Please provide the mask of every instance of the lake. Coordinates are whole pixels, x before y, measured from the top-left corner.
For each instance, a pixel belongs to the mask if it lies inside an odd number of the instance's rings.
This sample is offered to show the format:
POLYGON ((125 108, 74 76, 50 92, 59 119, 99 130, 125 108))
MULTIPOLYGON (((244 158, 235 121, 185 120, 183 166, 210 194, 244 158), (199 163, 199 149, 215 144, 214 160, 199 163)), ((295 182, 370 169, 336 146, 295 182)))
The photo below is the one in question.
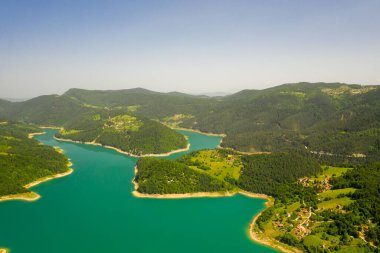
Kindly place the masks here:
MULTIPOLYGON (((138 252, 144 253, 157 252, 173 253, 250 252, 278 252, 249 240, 248 227, 252 217, 265 208, 265 200, 249 198, 241 195, 232 197, 177 199, 147 199, 137 198, 132 195, 133 187, 131 181, 134 175, 134 166, 137 159, 103 147, 56 141, 53 137, 56 130, 46 129, 46 134, 35 137, 46 145, 61 147, 73 163, 74 173, 66 177, 49 181, 31 189, 40 194, 41 198, 35 202, 11 201, 0 203, 0 246, 10 248, 12 253, 115 253, 138 252)), ((189 151, 171 155, 167 159, 174 159, 191 151, 208 148, 214 148, 219 144, 221 137, 211 136, 185 131, 179 131, 188 136, 191 146, 189 151)))

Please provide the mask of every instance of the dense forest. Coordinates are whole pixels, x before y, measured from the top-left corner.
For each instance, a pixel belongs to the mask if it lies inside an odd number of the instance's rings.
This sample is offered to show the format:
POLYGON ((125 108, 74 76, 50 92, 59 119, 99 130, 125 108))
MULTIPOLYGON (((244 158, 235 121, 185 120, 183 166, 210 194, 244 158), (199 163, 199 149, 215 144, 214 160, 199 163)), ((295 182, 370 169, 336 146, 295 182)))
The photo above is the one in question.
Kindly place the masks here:
MULTIPOLYGON (((307 191, 295 183, 298 178, 315 175, 322 170, 317 161, 311 157, 305 157, 295 153, 279 153, 256 155, 241 155, 234 152, 220 149, 216 150, 204 150, 193 152, 180 158, 175 161, 169 161, 164 159, 150 158, 140 159, 137 165, 139 172, 137 175, 138 182, 144 182, 139 187, 138 191, 146 193, 163 193, 168 192, 175 193, 185 193, 187 188, 192 192, 200 189, 192 187, 198 187, 199 179, 190 178, 195 175, 199 175, 217 180, 218 184, 221 182, 229 188, 242 189, 250 192, 267 194, 277 197, 282 201, 285 202, 295 198, 304 197, 310 202, 307 191), (177 192, 172 187, 180 189, 177 192)), ((207 182, 202 191, 221 191, 225 188, 214 189, 207 182)))
POLYGON ((181 134, 157 122, 145 118, 133 116, 130 114, 124 114, 119 111, 108 111, 104 110, 102 111, 90 112, 70 119, 64 126, 64 128, 56 135, 57 137, 86 142, 94 142, 118 148, 122 150, 136 155, 165 153, 173 150, 185 148, 187 144, 185 137, 181 134))
POLYGON ((65 129, 57 134, 58 137, 81 141, 86 141, 90 142, 95 140, 99 143, 112 146, 137 155, 153 153, 165 153, 177 149, 186 148, 186 141, 183 135, 157 122, 141 116, 132 116, 134 109, 133 107, 122 107, 112 108, 90 105, 68 96, 48 95, 50 96, 42 96, 23 102, 11 103, 4 100, 0 101, 0 118, 41 125, 54 126, 61 126, 65 129), (136 122, 142 125, 138 128, 134 125, 136 122))
POLYGON ((41 132, 41 130, 33 126, 16 123, 8 123, 4 122, 0 124, 0 196, 28 192, 29 190, 24 188, 23 186, 38 179, 67 171, 67 167, 68 161, 66 157, 58 152, 53 147, 42 145, 36 140, 28 138, 28 134, 32 132, 41 132))
POLYGON ((200 172, 194 170, 183 164, 176 161, 148 157, 146 158, 140 158, 137 164, 138 172, 136 175, 135 180, 138 184, 138 191, 142 193, 153 194, 178 194, 183 193, 206 192, 223 192, 231 189, 232 187, 227 183, 200 172))
POLYGON ((195 119, 196 124, 190 125, 201 130, 228 134, 221 145, 244 151, 285 151, 291 149, 306 149, 330 156, 338 155, 351 156, 365 156, 369 159, 379 158, 380 142, 379 130, 380 126, 380 104, 379 99, 380 91, 378 87, 335 84, 317 84, 301 83, 283 85, 260 91, 245 90, 225 98, 223 102, 211 111, 213 112, 195 119))
POLYGON ((251 192, 267 194, 276 197, 285 201, 289 198, 299 197, 301 193, 295 183, 296 180, 302 177, 315 175, 322 170, 317 161, 311 157, 307 157, 296 153, 275 153, 271 154, 265 154, 246 156, 242 156, 243 168, 239 179, 236 183, 240 188, 251 192))

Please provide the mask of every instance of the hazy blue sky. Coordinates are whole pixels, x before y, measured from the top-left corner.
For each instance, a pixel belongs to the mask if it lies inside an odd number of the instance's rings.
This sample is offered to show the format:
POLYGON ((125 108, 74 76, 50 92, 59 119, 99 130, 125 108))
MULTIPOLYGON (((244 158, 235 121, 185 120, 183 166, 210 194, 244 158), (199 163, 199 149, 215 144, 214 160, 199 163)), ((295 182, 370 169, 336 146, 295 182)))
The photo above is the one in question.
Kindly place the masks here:
POLYGON ((268 87, 288 82, 309 81, 342 82, 368 84, 380 84, 380 0, 273 1, 269 0, 255 1, 224 0, 148 1, 136 0, 132 1, 30 0, 0 0, 0 97, 31 97, 42 94, 61 93, 71 87, 94 89, 117 89, 139 87, 160 91, 179 91, 195 93, 210 91, 235 91, 247 88, 251 89, 268 87))

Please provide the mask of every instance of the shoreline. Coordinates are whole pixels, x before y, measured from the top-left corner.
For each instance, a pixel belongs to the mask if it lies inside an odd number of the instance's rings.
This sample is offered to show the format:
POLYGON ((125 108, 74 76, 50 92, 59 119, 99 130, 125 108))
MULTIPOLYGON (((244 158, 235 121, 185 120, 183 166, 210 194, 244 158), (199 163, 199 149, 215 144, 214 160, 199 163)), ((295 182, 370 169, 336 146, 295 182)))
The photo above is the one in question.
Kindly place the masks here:
POLYGON ((132 191, 132 195, 137 198, 163 199, 176 199, 199 198, 204 198, 227 197, 232 197, 240 194, 250 198, 255 198, 268 200, 265 203, 265 209, 254 216, 248 227, 248 235, 249 239, 259 244, 267 246, 271 248, 279 250, 285 253, 294 253, 303 252, 297 249, 291 250, 289 245, 289 249, 281 245, 281 242, 274 241, 270 239, 266 238, 261 238, 253 229, 257 220, 264 210, 273 205, 273 198, 269 196, 264 194, 252 193, 241 190, 234 192, 199 192, 193 193, 171 194, 151 194, 141 193, 137 191, 138 184, 133 178, 132 182, 136 190, 132 191))
POLYGON ((51 176, 49 176, 45 177, 30 183, 24 186, 24 187, 28 189, 45 182, 55 179, 67 176, 73 173, 74 170, 70 167, 69 168, 66 172, 59 173, 51 176))
POLYGON ((208 197, 224 197, 233 196, 240 192, 196 192, 192 193, 172 194, 151 194, 141 193, 137 191, 138 187, 138 183, 135 180, 136 175, 138 171, 138 169, 136 165, 134 168, 134 175, 135 175, 132 180, 132 183, 134 187, 134 190, 132 191, 132 195, 139 198, 145 198, 166 199, 176 199, 187 198, 208 197))
POLYGON ((62 127, 52 126, 38 126, 39 128, 48 129, 55 129, 59 130, 63 128, 62 127))
MULTIPOLYGON (((248 227, 248 235, 250 239, 255 242, 281 251, 286 253, 303 252, 299 250, 291 247, 287 248, 281 245, 281 242, 273 241, 275 239, 265 238, 261 238, 259 234, 253 230, 257 220, 265 209, 273 205, 274 201, 273 197, 263 194, 253 193, 241 190, 233 192, 200 192, 176 194, 151 194, 141 193, 137 191, 138 187, 138 184, 133 176, 132 183, 134 186, 134 190, 132 191, 132 195, 137 198, 166 199, 204 198, 231 197, 240 194, 246 196, 246 197, 263 199, 267 200, 265 203, 266 208, 254 216, 248 227)), ((186 148, 171 151, 166 153, 158 154, 135 155, 114 147, 94 142, 86 142, 78 141, 56 137, 54 135, 54 139, 62 141, 99 146, 114 150, 120 153, 133 157, 157 157, 168 156, 172 154, 187 151, 190 147, 190 143, 188 143, 186 148)), ((172 129, 188 131, 210 136, 218 136, 225 137, 225 134, 221 134, 207 133, 197 130, 178 127, 171 127, 172 129)), ((231 150, 241 154, 267 154, 271 152, 248 152, 238 151, 233 149, 220 147, 220 142, 219 148, 231 150)), ((135 166, 134 171, 135 177, 138 171, 137 166, 135 166)), ((44 128, 61 129, 56 127, 40 127, 44 128)), ((7 251, 3 252, 0 251, 0 253, 7 253, 7 251)), ((45 181, 40 182, 35 184, 36 185, 45 181)), ((45 180, 54 179, 56 177, 45 180)), ((37 193, 38 199, 40 197, 37 193)))
MULTIPOLYGON (((266 203, 270 201, 270 197, 266 195, 263 194, 249 193, 246 192, 241 190, 232 192, 199 192, 189 193, 167 194, 152 194, 142 193, 138 192, 136 189, 131 193, 136 197, 141 198, 162 199, 173 199, 194 198, 201 198, 208 197, 206 198, 221 197, 232 197, 237 195, 238 194, 243 195, 250 198, 253 198, 264 199, 268 201, 266 203)), ((139 184, 133 180, 132 182, 135 186, 139 184)))
POLYGON ((223 197, 230 197, 235 195, 240 192, 196 192, 192 193, 174 194, 149 194, 141 193, 136 190, 132 192, 133 196, 140 198, 162 199, 175 199, 196 198, 204 198, 223 197))
POLYGON ((36 132, 34 133, 29 133, 28 136, 29 139, 32 139, 34 136, 41 135, 45 134, 45 132, 36 132))
MULTIPOLYGON (((138 184, 133 176, 132 183, 135 189, 132 191, 132 195, 137 198, 165 199, 174 199, 197 198, 203 198, 226 197, 231 197, 240 194, 250 198, 257 198, 266 200, 265 204, 266 208, 254 216, 248 227, 248 235, 250 239, 255 242, 281 251, 287 253, 302 252, 297 249, 286 248, 279 243, 274 242, 270 239, 260 237, 259 234, 254 231, 254 227, 257 220, 263 212, 274 204, 274 198, 265 194, 253 193, 242 190, 237 191, 233 192, 200 192, 192 193, 170 194, 150 194, 142 193, 138 192, 138 184)), ((135 165, 134 170, 135 177, 139 169, 135 165)))
POLYGON ((179 127, 173 127, 169 125, 162 123, 163 124, 175 130, 182 130, 186 131, 193 132, 209 136, 218 136, 223 137, 220 142, 217 148, 227 150, 233 151, 239 154, 246 155, 251 155, 266 154, 270 154, 273 152, 259 151, 253 152, 243 151, 239 151, 239 150, 227 147, 222 147, 221 145, 223 141, 223 138, 227 136, 226 134, 219 134, 213 133, 203 132, 199 130, 187 128, 179 127))
POLYGON ((205 135, 211 136, 215 136, 226 137, 226 134, 220 134, 204 132, 201 131, 196 129, 187 128, 179 127, 175 127, 162 123, 164 125, 172 129, 177 130, 181 130, 186 131, 193 132, 205 135))
POLYGON ((220 149, 224 149, 224 150, 236 152, 237 154, 246 155, 255 155, 266 154, 270 154, 273 152, 259 151, 255 152, 241 151, 231 148, 223 147, 219 146, 218 148, 220 149))
MULTIPOLYGON (((74 169, 70 167, 73 165, 70 161, 67 165, 68 169, 67 171, 60 173, 48 176, 38 179, 23 186, 24 188, 29 189, 35 186, 48 181, 59 178, 67 176, 73 173, 74 169)), ((42 197, 37 193, 32 191, 30 192, 21 193, 17 194, 14 194, 2 196, 0 198, 0 202, 2 202, 12 200, 13 200, 35 201, 42 197)), ((4 253, 2 252, 0 251, 0 253, 4 253)))
POLYGON ((302 251, 293 247, 289 246, 269 237, 264 237, 260 236, 260 234, 255 231, 254 232, 254 227, 258 218, 260 217, 265 210, 273 205, 274 199, 272 198, 265 203, 266 207, 266 208, 253 217, 252 221, 250 222, 248 230, 249 238, 253 241, 258 243, 269 247, 280 251, 286 253, 302 253, 302 251))
POLYGON ((168 156, 172 154, 188 151, 190 148, 190 143, 187 143, 187 145, 185 148, 173 150, 169 152, 165 153, 153 154, 149 154, 137 155, 127 152, 115 147, 94 142, 95 141, 90 142, 86 142, 73 140, 71 139, 61 138, 54 136, 54 139, 60 141, 70 142, 75 143, 92 145, 96 146, 100 146, 105 148, 112 149, 120 153, 133 157, 161 157, 168 156))

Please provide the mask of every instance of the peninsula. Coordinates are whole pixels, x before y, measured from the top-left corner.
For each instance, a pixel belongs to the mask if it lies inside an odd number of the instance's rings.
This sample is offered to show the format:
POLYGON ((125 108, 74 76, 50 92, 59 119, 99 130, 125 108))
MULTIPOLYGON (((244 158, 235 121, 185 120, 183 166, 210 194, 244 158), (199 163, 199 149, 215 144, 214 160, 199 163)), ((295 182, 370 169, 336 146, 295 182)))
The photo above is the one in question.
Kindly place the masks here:
POLYGON ((255 216, 249 226, 250 239, 285 252, 311 252, 323 245, 334 250, 354 250, 365 247, 371 250, 375 249, 376 237, 362 232, 364 227, 368 227, 364 219, 359 227, 348 227, 345 233, 350 234, 358 239, 348 240, 340 235, 339 230, 330 230, 339 226, 340 222, 354 215, 363 215, 358 202, 368 203, 373 197, 374 204, 377 194, 371 193, 372 185, 379 184, 378 165, 367 166, 354 170, 346 168, 319 166, 318 162, 310 155, 293 153, 279 153, 247 155, 225 149, 197 151, 173 161, 154 158, 143 158, 139 160, 135 168, 134 189, 133 196, 147 198, 182 198, 205 197, 220 197, 233 196, 239 193, 250 197, 267 199, 266 205, 267 209, 255 216), (363 181, 363 188, 359 191, 351 186, 356 184, 351 180, 356 176, 362 177, 365 170, 374 175, 363 181), (344 215, 347 207, 354 208, 354 212, 349 215, 344 215), (362 194, 366 195, 365 199, 359 201, 355 199, 362 194), (373 243, 367 243, 372 237, 373 243))
POLYGON ((0 201, 12 200, 15 199, 31 201, 37 200, 40 196, 36 193, 31 191, 29 188, 49 180, 62 177, 71 174, 73 171, 71 162, 58 150, 52 147, 42 145, 37 141, 31 138, 35 135, 41 134, 40 129, 34 126, 16 123, 0 124, 0 161, 1 165, 0 180, 2 182, 0 186, 0 201))

